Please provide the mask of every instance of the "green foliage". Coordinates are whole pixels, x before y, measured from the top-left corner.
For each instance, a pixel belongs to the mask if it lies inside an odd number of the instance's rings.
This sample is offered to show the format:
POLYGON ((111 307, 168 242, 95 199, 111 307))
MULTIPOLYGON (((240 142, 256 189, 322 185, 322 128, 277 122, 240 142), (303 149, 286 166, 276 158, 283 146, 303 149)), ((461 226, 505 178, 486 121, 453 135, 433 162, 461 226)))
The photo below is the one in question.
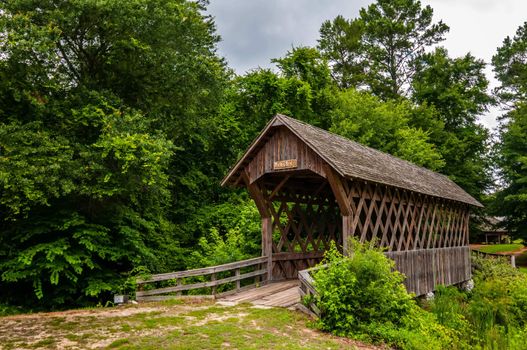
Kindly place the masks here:
POLYGON ((333 21, 325 21, 320 28, 320 38, 318 41, 318 47, 322 53, 332 65, 332 77, 341 88, 348 88, 358 86, 361 81, 363 68, 360 59, 360 42, 363 32, 363 26, 361 21, 357 20, 347 20, 342 15, 338 15, 333 21))
POLYGON ((440 169, 444 164, 440 154, 429 140, 429 133, 411 125, 415 115, 429 112, 424 109, 415 106, 406 100, 392 100, 384 102, 376 97, 364 92, 349 89, 338 94, 338 104, 333 113, 333 122, 330 130, 346 137, 382 151, 392 154, 417 164, 436 170, 440 169))
POLYGON ((188 238, 178 236, 177 217, 218 192, 218 182, 236 151, 231 150, 236 128, 229 119, 222 120, 219 105, 223 98, 223 88, 227 78, 223 62, 215 53, 216 36, 213 22, 202 13, 204 3, 179 0, 95 1, 55 1, 11 0, 2 3, 0 25, 3 39, 0 44, 0 209, 4 214, 0 221, 0 274, 4 291, 0 301, 40 308, 60 307, 96 303, 113 292, 131 288, 127 284, 131 271, 141 266, 154 273, 183 267, 184 261, 180 244, 188 238))
POLYGON ((506 114, 502 116, 499 132, 499 141, 496 145, 496 157, 500 172, 501 187, 496 196, 494 207, 496 213, 507 217, 506 226, 512 233, 514 237, 527 238, 527 217, 526 213, 527 203, 527 76, 527 24, 523 24, 517 30, 514 38, 506 37, 492 60, 496 76, 500 82, 500 86, 495 91, 497 96, 503 104, 506 114))
POLYGON ((507 217, 506 224, 508 229, 513 233, 513 237, 527 239, 527 155, 527 105, 522 104, 517 105, 515 109, 509 112, 500 129, 500 143, 496 145, 497 156, 503 187, 496 195, 496 212, 507 217))
POLYGON ((379 0, 360 10, 360 15, 356 20, 347 21, 340 16, 331 22, 327 21, 322 25, 319 45, 324 54, 334 63, 335 77, 340 80, 340 86, 366 87, 374 94, 384 99, 395 98, 405 93, 414 74, 413 63, 419 56, 423 54, 426 48, 444 40, 444 35, 450 28, 440 21, 436 23, 432 23, 433 9, 429 6, 422 7, 420 1, 412 0, 379 0))
POLYGON ((497 53, 493 56, 492 61, 496 75, 501 84, 496 90, 497 95, 501 101, 508 103, 525 102, 527 99, 527 58, 525 54, 527 51, 527 23, 523 23, 517 30, 513 38, 507 36, 504 40, 501 46, 497 49, 497 53))
MULTIPOLYGON (((485 112, 493 100, 487 93, 488 81, 484 73, 485 63, 469 54, 459 58, 450 58, 447 51, 443 48, 437 48, 434 52, 423 54, 414 64, 416 70, 412 82, 412 100, 421 105, 427 105, 435 109, 434 117, 444 126, 442 129, 431 127, 430 142, 435 144, 445 161, 445 166, 442 171, 474 197, 480 199, 485 189, 488 189, 491 183, 490 164, 488 154, 488 143, 489 135, 488 130, 477 123, 478 116, 485 112)), ((430 121, 417 121, 417 125, 426 128, 430 121)))
POLYGON ((275 114, 280 113, 288 115, 326 129, 330 126, 330 112, 333 107, 336 88, 331 78, 327 62, 316 49, 307 47, 297 47, 288 52, 284 57, 271 60, 277 65, 280 72, 276 73, 268 69, 258 69, 251 71, 242 77, 237 77, 233 83, 233 93, 227 104, 230 110, 242 124, 246 137, 243 147, 248 144, 275 114))
POLYGON ((245 197, 237 198, 233 197, 231 201, 213 206, 205 206, 199 210, 190 227, 196 233, 203 233, 198 242, 197 246, 192 247, 192 253, 186 262, 186 266, 193 268, 223 264, 246 259, 257 256, 261 250, 261 236, 259 220, 260 216, 252 200, 245 197))
POLYGON ((317 325, 322 329, 361 340, 387 343, 398 348, 413 349, 440 349, 447 343, 451 332, 437 322, 433 316, 420 309, 411 295, 407 293, 403 284, 404 276, 398 272, 393 270, 394 262, 385 257, 381 251, 368 245, 353 242, 352 247, 353 254, 348 258, 341 255, 334 246, 326 253, 323 263, 328 266, 314 272, 315 286, 319 294, 314 301, 321 311, 321 317, 317 325))
POLYGON ((479 257, 473 259, 475 287, 471 292, 460 291, 455 287, 438 287, 432 300, 422 300, 420 308, 412 296, 408 294, 402 284, 404 276, 393 270, 394 263, 385 257, 381 251, 353 242, 353 254, 348 258, 343 256, 333 247, 327 254, 324 262, 327 266, 314 272, 315 287, 319 293, 313 300, 322 312, 321 317, 317 324, 321 329, 369 342, 382 342, 399 349, 443 349, 447 347, 455 349, 525 349, 522 339, 527 333, 527 276, 514 268, 506 261, 479 257))

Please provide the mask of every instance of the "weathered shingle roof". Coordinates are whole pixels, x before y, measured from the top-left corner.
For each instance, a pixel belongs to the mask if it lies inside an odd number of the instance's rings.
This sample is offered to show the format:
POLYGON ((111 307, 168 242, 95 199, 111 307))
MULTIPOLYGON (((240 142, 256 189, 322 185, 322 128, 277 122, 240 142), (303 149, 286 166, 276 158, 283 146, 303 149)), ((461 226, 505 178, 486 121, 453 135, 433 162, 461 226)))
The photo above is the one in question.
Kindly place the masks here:
MULTIPOLYGON (((360 179, 396 187, 428 195, 445 198, 481 207, 481 204, 446 176, 385 153, 363 145, 327 131, 283 115, 276 115, 263 132, 261 136, 267 131, 272 124, 278 121, 287 127, 298 137, 307 144, 322 158, 339 173, 344 177, 360 179)), ((258 142, 254 142, 250 149, 254 148, 258 142)), ((242 163, 238 162, 233 171, 242 163)))

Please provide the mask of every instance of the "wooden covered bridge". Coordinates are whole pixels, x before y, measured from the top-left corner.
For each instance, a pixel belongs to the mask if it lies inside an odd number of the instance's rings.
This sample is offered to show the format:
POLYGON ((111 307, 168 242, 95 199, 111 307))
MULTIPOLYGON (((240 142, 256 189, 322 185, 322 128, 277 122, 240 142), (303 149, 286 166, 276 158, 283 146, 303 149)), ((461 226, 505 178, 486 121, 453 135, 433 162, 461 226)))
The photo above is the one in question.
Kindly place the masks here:
MULTIPOLYGON (((257 266, 253 271, 241 274, 238 267, 235 275, 221 279, 221 284, 236 281, 236 290, 240 289, 240 279, 252 277, 262 278, 257 284, 297 279, 299 271, 312 267, 321 260, 325 251, 333 240, 346 253, 351 236, 363 241, 371 241, 386 249, 386 254, 395 261, 397 269, 407 276, 405 283, 408 291, 421 295, 433 290, 438 284, 449 285, 460 283, 471 278, 469 239, 469 211, 471 206, 481 207, 480 203, 445 176, 283 115, 275 115, 224 179, 222 185, 246 187, 261 214, 262 232, 262 257, 255 259, 257 266)), ((212 277, 211 281, 194 284, 195 287, 215 287, 219 282, 211 268, 207 268, 212 277)), ((191 288, 181 285, 163 288, 165 292, 181 291, 191 288)), ((157 293, 139 292, 138 297, 147 297, 157 293)), ((175 275, 164 274, 172 278, 179 278, 175 275)))

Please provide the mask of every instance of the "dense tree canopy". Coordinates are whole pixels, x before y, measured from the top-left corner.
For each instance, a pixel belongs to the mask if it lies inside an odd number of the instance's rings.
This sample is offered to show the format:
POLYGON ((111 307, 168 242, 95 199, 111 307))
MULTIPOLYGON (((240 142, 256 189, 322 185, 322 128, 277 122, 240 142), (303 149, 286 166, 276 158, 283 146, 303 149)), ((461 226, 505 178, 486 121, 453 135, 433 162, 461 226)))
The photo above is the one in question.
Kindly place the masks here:
POLYGON ((513 38, 507 37, 493 58, 493 62, 495 73, 501 84, 496 90, 497 96, 505 107, 506 114, 502 116, 499 132, 499 141, 496 146, 496 153, 501 185, 496 197, 493 207, 496 213, 507 217, 506 224, 513 233, 525 239, 527 238, 527 94, 527 22, 519 28, 513 38))
MULTIPOLYGON (((416 0, 380 0, 361 10, 358 19, 335 18, 322 24, 318 48, 296 47, 273 61, 274 69, 254 69, 243 75, 234 74, 215 50, 219 39, 212 18, 204 14, 207 1, 167 0, 43 0, 7 0, 0 6, 0 245, 0 302, 43 308, 93 304, 126 287, 126 278, 140 271, 157 272, 216 264, 250 257, 260 252, 258 212, 246 193, 221 189, 218 182, 275 113, 288 115, 445 174, 478 199, 490 187, 489 133, 477 120, 493 100, 488 94, 483 62, 469 54, 453 59, 444 48, 431 48, 442 41, 449 27, 432 19, 433 10, 416 0)), ((493 61, 500 81, 499 98, 513 107, 504 118, 500 136, 499 160, 506 189, 501 193, 506 215, 511 215, 511 225, 525 225, 525 125, 525 25, 513 39, 506 39, 493 61)))
POLYGON ((319 46, 323 53, 334 63, 335 75, 340 81, 340 86, 366 87, 376 95, 384 99, 397 97, 405 94, 411 82, 415 69, 412 63, 424 53, 426 48, 443 40, 445 34, 450 29, 442 22, 432 23, 433 9, 429 6, 422 7, 419 0, 379 0, 360 11, 360 15, 357 19, 345 20, 340 15, 331 22, 327 21, 322 26, 320 31, 321 35, 319 46))
POLYGON ((180 264, 178 238, 174 236, 174 217, 183 204, 180 199, 200 185, 200 156, 188 157, 198 149, 204 158, 206 144, 216 142, 209 127, 222 98, 222 87, 226 79, 223 63, 215 54, 216 37, 212 22, 201 14, 202 6, 196 3, 169 0, 107 1, 12 1, 3 2, 0 31, 4 36, 1 46, 0 82, 0 203, 3 215, 0 225, 0 272, 3 283, 15 286, 1 296, 29 304, 33 302, 26 289, 34 288, 36 298, 53 305, 72 304, 105 291, 118 290, 123 276, 135 267, 143 266, 152 271, 173 268, 180 264))

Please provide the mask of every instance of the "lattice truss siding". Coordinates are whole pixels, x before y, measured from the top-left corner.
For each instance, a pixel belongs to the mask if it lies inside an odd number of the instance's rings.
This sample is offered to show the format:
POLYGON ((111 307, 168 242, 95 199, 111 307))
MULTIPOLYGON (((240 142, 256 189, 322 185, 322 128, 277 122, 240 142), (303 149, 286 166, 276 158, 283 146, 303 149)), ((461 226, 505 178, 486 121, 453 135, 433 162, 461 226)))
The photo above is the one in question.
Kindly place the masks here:
POLYGON ((388 251, 397 251, 464 246, 468 245, 468 231, 469 211, 468 205, 444 199, 422 195, 417 193, 376 184, 370 184, 359 181, 344 181, 343 183, 352 211, 350 218, 350 231, 354 237, 360 237, 360 241, 372 241, 382 247, 386 247, 388 251))
POLYGON ((339 209, 328 185, 324 182, 314 189, 312 193, 301 191, 297 188, 285 187, 262 186, 262 194, 271 217, 273 234, 272 247, 274 265, 272 274, 277 278, 296 278, 297 271, 313 266, 320 261, 325 250, 329 249, 331 241, 335 241, 340 246, 342 242, 342 222, 339 209))
MULTIPOLYGON (((358 238, 361 242, 368 241, 391 252, 438 248, 461 247, 468 245, 468 229, 469 211, 468 205, 444 199, 427 196, 378 184, 369 184, 361 180, 353 181, 343 181, 343 186, 353 214, 347 217, 350 235, 358 238)), ((321 259, 324 251, 328 249, 331 241, 335 241, 339 247, 343 244, 342 217, 334 196, 328 184, 324 181, 316 188, 309 186, 302 191, 298 188, 284 186, 284 181, 275 186, 268 184, 259 187, 271 216, 273 236, 272 248, 274 259, 273 275, 283 278, 295 278, 298 271, 314 265, 321 259), (312 193, 304 192, 311 189, 312 193)))

